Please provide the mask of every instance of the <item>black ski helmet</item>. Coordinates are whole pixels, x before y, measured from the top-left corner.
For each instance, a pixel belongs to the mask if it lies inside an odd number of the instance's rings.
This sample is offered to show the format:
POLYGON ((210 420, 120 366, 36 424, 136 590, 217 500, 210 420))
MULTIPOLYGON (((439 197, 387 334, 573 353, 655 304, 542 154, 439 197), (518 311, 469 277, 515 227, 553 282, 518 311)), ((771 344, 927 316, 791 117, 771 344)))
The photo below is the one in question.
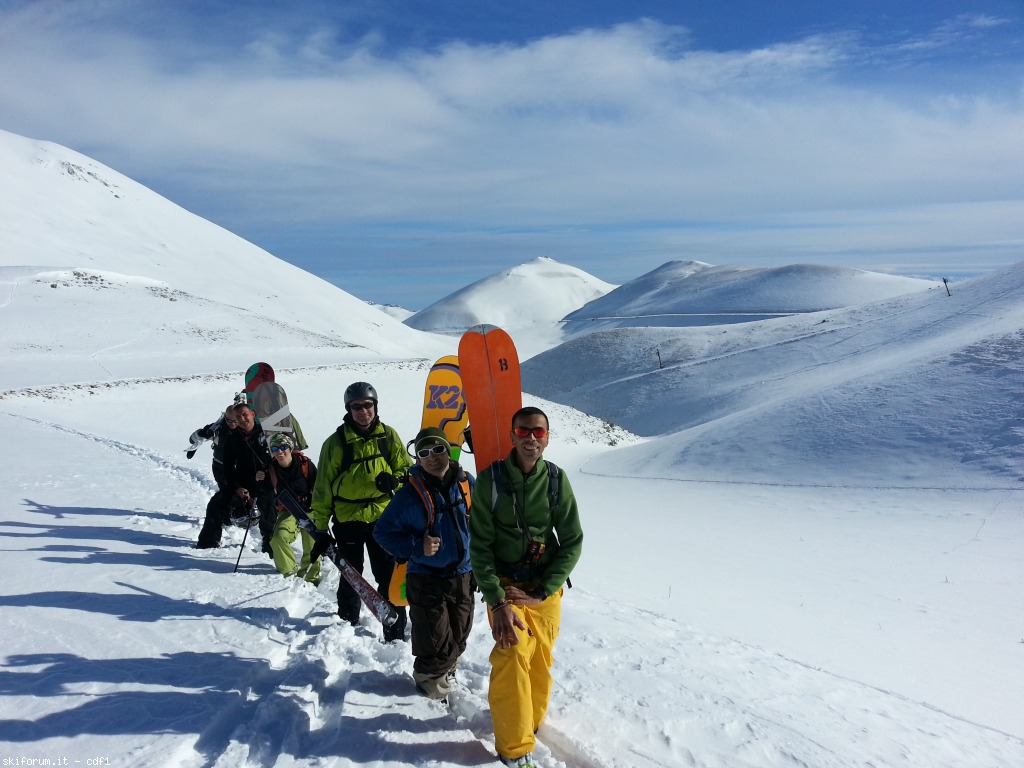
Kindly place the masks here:
POLYGON ((347 387, 344 393, 344 403, 347 412, 349 409, 349 404, 354 401, 370 399, 376 405, 378 401, 377 393, 373 386, 366 382, 355 382, 347 387))

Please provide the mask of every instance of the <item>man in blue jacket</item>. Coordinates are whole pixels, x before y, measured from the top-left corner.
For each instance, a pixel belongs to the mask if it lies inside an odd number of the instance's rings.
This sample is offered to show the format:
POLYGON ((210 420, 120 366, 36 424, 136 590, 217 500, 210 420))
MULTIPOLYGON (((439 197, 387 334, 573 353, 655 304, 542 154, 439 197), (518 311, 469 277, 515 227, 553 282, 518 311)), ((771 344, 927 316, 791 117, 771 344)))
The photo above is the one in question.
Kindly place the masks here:
POLYGON ((400 488, 377 522, 374 531, 375 540, 399 561, 407 560, 406 595, 408 599, 414 667, 413 675, 418 691, 432 699, 445 701, 453 681, 458 660, 464 651, 473 622, 475 585, 470 564, 468 518, 474 480, 457 462, 450 460, 450 445, 441 429, 427 428, 419 431, 413 443, 418 465, 410 469, 407 483, 400 488))

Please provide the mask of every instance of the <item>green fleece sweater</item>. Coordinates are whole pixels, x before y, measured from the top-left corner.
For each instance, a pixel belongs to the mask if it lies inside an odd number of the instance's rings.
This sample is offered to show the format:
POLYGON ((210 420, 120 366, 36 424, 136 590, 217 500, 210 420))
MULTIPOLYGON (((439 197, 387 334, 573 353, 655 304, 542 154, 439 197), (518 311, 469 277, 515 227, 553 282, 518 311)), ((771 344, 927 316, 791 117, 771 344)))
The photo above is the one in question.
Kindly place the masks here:
POLYGON ((470 516, 470 554, 476 580, 486 601, 492 605, 504 597, 505 593, 500 582, 502 578, 531 588, 535 585, 545 595, 553 594, 565 583, 581 555, 583 536, 576 500, 565 472, 561 473, 560 499, 556 509, 550 509, 548 465, 542 458, 528 475, 524 475, 515 462, 513 452, 504 461, 504 483, 512 492, 512 496, 499 491, 496 504, 492 504, 493 473, 490 467, 484 469, 477 478, 470 516), (544 550, 539 561, 531 567, 522 566, 531 539, 543 540, 544 550))

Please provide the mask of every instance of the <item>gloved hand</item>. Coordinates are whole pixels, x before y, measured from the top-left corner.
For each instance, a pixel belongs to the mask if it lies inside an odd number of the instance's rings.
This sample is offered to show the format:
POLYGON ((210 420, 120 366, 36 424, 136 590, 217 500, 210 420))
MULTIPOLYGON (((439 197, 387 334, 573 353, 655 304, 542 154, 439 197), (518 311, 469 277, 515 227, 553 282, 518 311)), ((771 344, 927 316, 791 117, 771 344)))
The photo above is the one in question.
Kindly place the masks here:
POLYGON ((192 459, 199 447, 213 435, 205 435, 206 427, 195 430, 189 437, 190 445, 189 449, 186 449, 186 453, 187 459, 192 459))
POLYGON ((310 561, 314 562, 324 555, 328 549, 333 543, 333 538, 327 530, 318 530, 314 534, 314 544, 310 553, 310 561))
POLYGON ((399 480, 392 474, 387 472, 383 472, 377 475, 375 482, 377 489, 383 494, 393 495, 399 486, 399 480))

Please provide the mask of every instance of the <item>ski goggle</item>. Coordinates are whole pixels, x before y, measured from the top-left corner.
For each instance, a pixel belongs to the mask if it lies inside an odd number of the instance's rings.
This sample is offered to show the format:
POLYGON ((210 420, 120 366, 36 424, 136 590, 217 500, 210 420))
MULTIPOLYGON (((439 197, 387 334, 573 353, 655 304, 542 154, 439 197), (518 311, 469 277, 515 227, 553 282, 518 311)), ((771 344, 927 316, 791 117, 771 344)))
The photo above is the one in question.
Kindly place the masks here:
POLYGON ((518 426, 513 429, 514 434, 521 438, 527 438, 532 435, 537 439, 543 439, 548 433, 548 429, 545 427, 528 427, 518 426))
POLYGON ((449 450, 447 446, 440 444, 438 444, 431 447, 425 447, 417 450, 416 455, 420 458, 427 458, 432 455, 440 455, 445 453, 449 450))
POLYGON ((275 453, 287 450, 291 450, 291 447, 286 445, 279 445, 277 446, 271 446, 270 450, 273 453, 275 453))
POLYGON ((363 402, 353 402, 349 404, 350 410, 355 411, 371 410, 374 406, 374 403, 371 401, 367 401, 363 402))

